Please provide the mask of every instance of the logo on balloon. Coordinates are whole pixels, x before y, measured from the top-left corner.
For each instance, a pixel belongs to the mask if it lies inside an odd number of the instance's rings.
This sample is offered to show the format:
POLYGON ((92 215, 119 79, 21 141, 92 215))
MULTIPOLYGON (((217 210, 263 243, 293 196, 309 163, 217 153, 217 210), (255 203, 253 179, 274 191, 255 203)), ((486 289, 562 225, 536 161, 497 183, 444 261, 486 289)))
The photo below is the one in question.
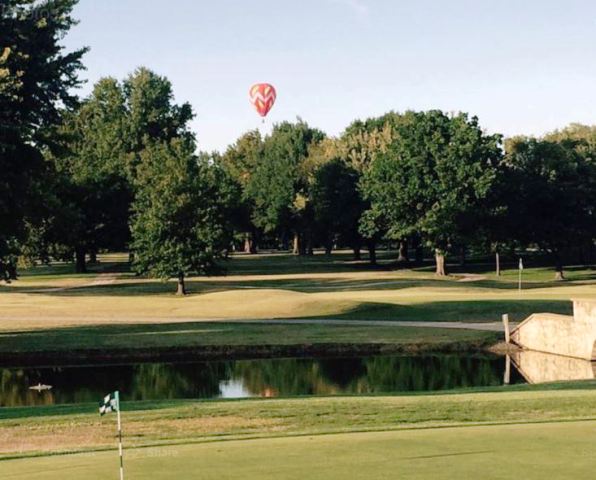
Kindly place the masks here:
POLYGON ((272 85, 265 83, 254 84, 250 89, 249 94, 251 102, 260 116, 265 117, 274 105, 276 98, 276 90, 272 85))

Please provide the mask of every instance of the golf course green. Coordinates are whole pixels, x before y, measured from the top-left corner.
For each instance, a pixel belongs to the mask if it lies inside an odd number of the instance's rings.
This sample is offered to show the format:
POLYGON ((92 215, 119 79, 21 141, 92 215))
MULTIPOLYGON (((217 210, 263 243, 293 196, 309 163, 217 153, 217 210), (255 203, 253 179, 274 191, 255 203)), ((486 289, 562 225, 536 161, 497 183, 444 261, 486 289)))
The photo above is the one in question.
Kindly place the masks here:
MULTIPOLYGON (((383 397, 358 397, 200 402, 125 403, 122 410, 127 478, 173 479, 178 478, 284 478, 415 478, 474 478, 503 479, 515 476, 531 479, 590 479, 593 474, 593 444, 596 439, 596 393, 589 384, 568 384, 540 388, 518 387, 509 391, 494 389, 483 392, 456 392, 448 394, 383 397)), ((115 434, 115 416, 99 417, 91 404, 78 406, 4 409, 0 426, 0 451, 7 452, 0 461, 3 479, 101 479, 117 474, 118 459, 115 434)))
MULTIPOLYGON (((104 255, 88 275, 75 275, 69 265, 56 264, 24 270, 19 281, 0 287, 0 352, 5 359, 45 359, 56 365, 80 361, 136 358, 167 353, 234 355, 259 349, 262 355, 311 350, 324 353, 390 346, 395 352, 477 351, 501 340, 499 331, 453 328, 452 322, 480 325, 497 323, 501 313, 509 313, 515 322, 536 311, 571 312, 571 297, 596 297, 593 271, 586 268, 570 268, 566 282, 554 282, 548 269, 538 266, 525 269, 523 290, 519 293, 516 269, 505 270, 496 278, 489 264, 472 264, 444 279, 437 279, 428 268, 394 269, 390 261, 394 253, 381 254, 381 266, 373 269, 364 262, 354 262, 346 252, 300 258, 289 255, 232 256, 226 277, 200 277, 188 279, 189 296, 177 299, 170 284, 138 277, 129 272, 124 255, 104 255), (416 328, 400 322, 422 322, 416 328)), ((185 478, 303 479, 384 478, 441 479, 463 478, 592 479, 594 461, 589 447, 596 439, 596 390, 592 381, 540 386, 514 386, 402 395, 377 395, 231 400, 186 400, 124 401, 122 408, 126 478, 176 479, 185 478)), ((95 403, 0 408, 0 469, 3 479, 102 479, 118 475, 115 415, 99 417, 95 403)))
MULTIPOLYGON (((209 480, 239 478, 254 480, 267 478, 286 479, 385 479, 394 478, 450 480, 457 478, 508 479, 517 477, 530 480, 557 479, 589 480, 593 478, 594 463, 592 446, 596 440, 596 421, 563 424, 505 425, 390 432, 375 432, 237 441, 149 448, 129 453, 126 459, 126 478, 150 478, 155 480, 200 478, 209 480)), ((8 461, 1 464, 4 479, 32 479, 43 478, 49 480, 113 478, 117 473, 118 459, 116 451, 8 461)))

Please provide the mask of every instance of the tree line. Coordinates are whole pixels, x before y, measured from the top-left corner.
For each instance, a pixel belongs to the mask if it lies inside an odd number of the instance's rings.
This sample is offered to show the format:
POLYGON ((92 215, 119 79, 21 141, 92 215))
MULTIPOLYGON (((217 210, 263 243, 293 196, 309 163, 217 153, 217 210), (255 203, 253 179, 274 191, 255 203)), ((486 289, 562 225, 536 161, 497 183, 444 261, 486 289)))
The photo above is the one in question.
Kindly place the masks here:
POLYGON ((185 293, 184 278, 191 273, 213 273, 221 269, 219 259, 236 249, 255 254, 261 246, 291 250, 298 255, 312 254, 314 249, 351 248, 357 260, 365 248, 374 264, 379 243, 389 241, 399 245, 399 261, 422 261, 425 249, 433 252, 437 275, 446 275, 446 255, 462 255, 471 248, 495 255, 498 274, 500 254, 530 247, 550 255, 558 278, 563 278, 563 262, 572 255, 591 262, 595 235, 594 226, 596 127, 574 124, 539 138, 521 137, 507 138, 484 131, 476 118, 463 113, 448 114, 438 110, 395 112, 351 123, 339 137, 332 137, 300 120, 275 124, 270 134, 263 135, 257 130, 247 132, 223 152, 201 153, 189 124, 195 115, 189 103, 176 104, 171 81, 146 68, 139 68, 125 79, 103 78, 95 84, 90 95, 82 100, 71 93, 80 83, 79 74, 86 49, 66 53, 59 43, 74 23, 71 13, 76 0, 50 0, 43 5, 52 17, 35 14, 40 5, 32 1, 10 0, 0 14, 0 276, 9 281, 16 278, 18 264, 57 260, 74 261, 79 273, 102 251, 129 251, 135 271, 164 279, 178 278, 178 293, 185 293))
POLYGON ((361 248, 367 248, 372 262, 376 261, 375 249, 379 242, 388 240, 399 246, 399 261, 407 262, 413 250, 418 263, 422 261, 423 248, 434 252, 437 275, 446 275, 445 258, 447 254, 463 255, 467 249, 494 253, 498 265, 500 252, 511 253, 518 249, 534 248, 550 256, 558 278, 563 278, 563 261, 573 255, 591 263, 595 234, 593 217, 596 171, 596 127, 574 124, 539 138, 521 137, 508 138, 487 134, 476 119, 464 113, 451 114, 433 110, 424 112, 391 112, 376 118, 355 121, 337 138, 328 137, 301 121, 276 125, 271 134, 262 139, 257 130, 245 134, 221 156, 224 167, 241 187, 247 236, 246 250, 254 252, 260 236, 276 232, 281 239, 292 238, 294 254, 311 253, 313 245, 324 247, 328 253, 335 246, 350 246, 358 260, 361 248))

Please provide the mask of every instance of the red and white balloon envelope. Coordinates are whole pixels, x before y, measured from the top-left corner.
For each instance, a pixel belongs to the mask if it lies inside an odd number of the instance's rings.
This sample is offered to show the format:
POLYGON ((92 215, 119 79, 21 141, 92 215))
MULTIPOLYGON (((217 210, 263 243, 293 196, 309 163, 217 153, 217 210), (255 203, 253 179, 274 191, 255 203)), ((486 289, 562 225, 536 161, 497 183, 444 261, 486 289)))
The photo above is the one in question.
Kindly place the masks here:
POLYGON ((265 83, 259 83, 254 85, 250 88, 249 95, 250 101, 253 105, 261 117, 265 117, 274 105, 276 98, 276 90, 272 85, 265 83))

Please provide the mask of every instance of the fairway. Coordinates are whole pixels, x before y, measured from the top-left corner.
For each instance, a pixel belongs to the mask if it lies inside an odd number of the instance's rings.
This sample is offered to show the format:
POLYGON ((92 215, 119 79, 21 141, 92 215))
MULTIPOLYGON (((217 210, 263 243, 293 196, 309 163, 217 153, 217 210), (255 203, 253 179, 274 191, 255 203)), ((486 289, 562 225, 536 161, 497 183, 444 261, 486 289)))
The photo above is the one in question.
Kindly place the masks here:
MULTIPOLYGON (((137 277, 128 271, 125 255, 105 255, 90 275, 73 275, 72 266, 62 265, 24 270, 21 279, 13 284, 0 286, 0 296, 3 307, 0 313, 0 331, 28 330, 49 328, 142 323, 148 324, 213 320, 327 319, 364 320, 498 322, 502 313, 509 313, 516 322, 536 312, 571 314, 571 298, 595 298, 594 272, 588 268, 569 269, 567 282, 554 282, 549 268, 528 268, 524 273, 523 292, 518 291, 517 270, 503 270, 501 277, 495 277, 490 265, 471 265, 441 280, 426 268, 392 270, 387 267, 373 269, 364 262, 354 262, 346 251, 334 253, 330 258, 320 254, 309 258, 280 254, 254 256, 233 256, 224 264, 228 275, 216 277, 194 277, 187 280, 188 297, 175 297, 173 284, 137 277)), ((395 252, 382 252, 391 260, 395 252)))
POLYGON ((6 355, 28 353, 80 351, 79 357, 112 358, 117 354, 145 354, 152 348, 164 352, 184 348, 195 354, 206 347, 231 349, 244 355, 254 355, 254 346, 275 345, 277 353, 296 354, 292 350, 277 348, 281 345, 294 345, 312 353, 320 351, 319 345, 344 345, 344 350, 359 345, 385 345, 393 351, 450 350, 474 349, 496 341, 497 336, 491 333, 431 328, 400 327, 398 322, 500 322, 500 315, 507 312, 514 323, 536 312, 571 314, 571 298, 596 298, 595 273, 587 267, 569 268, 567 282, 555 282, 549 268, 527 268, 524 273, 524 290, 518 292, 518 271, 503 269, 501 277, 496 277, 488 264, 471 264, 442 279, 438 278, 426 267, 395 269, 391 262, 397 253, 390 251, 380 252, 380 266, 372 267, 364 260, 356 263, 348 251, 340 251, 328 256, 319 253, 310 257, 299 257, 286 254, 232 255, 225 263, 227 275, 189 278, 187 282, 188 295, 184 298, 175 297, 173 284, 134 276, 124 254, 103 254, 88 275, 73 274, 73 266, 60 263, 23 270, 20 280, 0 287, 0 351, 6 355), (282 324, 292 319, 317 321, 310 324, 282 324), (396 322, 375 326, 375 321, 396 322), (315 345, 308 351, 305 345, 315 345))
MULTIPOLYGON (((224 442, 259 438, 313 436, 355 432, 422 429, 475 426, 482 425, 592 421, 596 419, 595 408, 596 391, 592 382, 540 386, 494 387, 484 391, 476 389, 419 395, 375 396, 347 396, 307 398, 196 401, 188 400, 125 402, 123 406, 124 436, 127 447, 141 451, 147 447, 196 443, 224 442)), ((79 403, 72 405, 59 405, 43 407, 20 407, 0 409, 0 465, 7 459, 79 452, 95 452, 114 449, 114 418, 98 417, 96 404, 79 403)))
MULTIPOLYGON (((596 421, 562 423, 466 427, 389 432, 374 432, 235 441, 147 448, 128 451, 125 459, 128 478, 159 480, 200 478, 205 480, 234 479, 256 480, 261 479, 385 479, 396 478, 419 479, 502 479, 521 478, 529 480, 560 479, 588 480, 593 478, 595 464, 593 448, 596 441, 596 421)), ((39 479, 41 471, 45 480, 111 479, 117 471, 117 453, 114 451, 2 462, 2 479, 39 479)))

